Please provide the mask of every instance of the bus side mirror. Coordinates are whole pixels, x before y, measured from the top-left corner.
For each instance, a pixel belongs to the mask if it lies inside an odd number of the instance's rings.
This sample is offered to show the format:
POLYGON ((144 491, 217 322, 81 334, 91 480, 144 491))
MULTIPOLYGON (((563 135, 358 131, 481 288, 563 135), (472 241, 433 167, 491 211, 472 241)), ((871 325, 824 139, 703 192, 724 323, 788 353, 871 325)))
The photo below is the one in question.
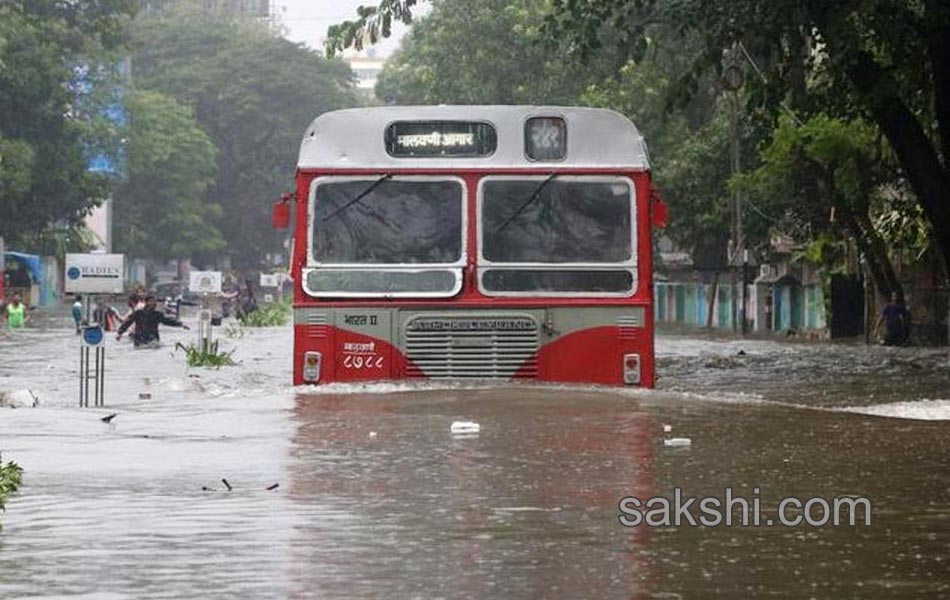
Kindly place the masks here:
POLYGON ((659 190, 653 188, 651 195, 651 204, 650 208, 651 214, 651 223, 654 228, 665 228, 668 224, 668 208, 659 190))
POLYGON ((276 202, 273 207, 272 220, 272 224, 275 229, 287 229, 290 225, 290 201, 292 197, 290 193, 284 193, 280 201, 276 202))

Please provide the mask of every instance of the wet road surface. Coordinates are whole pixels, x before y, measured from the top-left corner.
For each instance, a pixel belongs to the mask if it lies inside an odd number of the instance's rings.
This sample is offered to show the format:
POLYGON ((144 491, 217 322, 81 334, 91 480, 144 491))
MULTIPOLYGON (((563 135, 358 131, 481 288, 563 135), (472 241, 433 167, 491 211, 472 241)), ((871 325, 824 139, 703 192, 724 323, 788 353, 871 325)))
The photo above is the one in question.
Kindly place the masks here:
POLYGON ((238 367, 189 370, 173 342, 190 340, 194 333, 164 329, 164 349, 132 351, 109 339, 106 408, 78 409, 78 340, 65 328, 0 334, 0 394, 16 408, 0 408, 0 452, 26 469, 24 487, 8 504, 0 546, 0 597, 111 598, 725 598, 770 596, 786 598, 950 598, 950 368, 947 351, 660 337, 658 391, 558 387, 376 384, 299 388, 290 387, 290 328, 259 330, 221 344, 237 350, 238 367), (618 520, 620 498, 684 495, 723 497, 726 487, 749 498, 757 487, 765 516, 774 518, 780 498, 867 496, 873 505, 871 526, 622 527, 618 520), (479 422, 478 435, 454 436, 448 430, 455 419, 479 422), (689 437, 688 447, 664 447, 664 436, 689 437), (117 412, 110 425, 99 418, 117 412))

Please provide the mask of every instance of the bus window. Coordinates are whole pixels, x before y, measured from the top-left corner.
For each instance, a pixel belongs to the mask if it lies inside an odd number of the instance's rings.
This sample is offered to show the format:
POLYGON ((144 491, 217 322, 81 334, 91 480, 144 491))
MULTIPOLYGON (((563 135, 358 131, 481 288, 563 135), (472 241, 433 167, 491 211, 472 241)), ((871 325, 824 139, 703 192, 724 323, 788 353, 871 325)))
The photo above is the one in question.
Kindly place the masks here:
POLYGON ((384 177, 326 177, 315 181, 312 202, 310 263, 318 268, 308 273, 306 280, 308 291, 328 295, 336 291, 346 294, 424 294, 457 292, 461 279, 460 269, 464 264, 464 189, 461 180, 440 178, 394 178, 384 177), (418 269, 422 266, 440 266, 448 269, 418 269))
POLYGON ((485 271, 482 277, 482 288, 489 292, 503 292, 592 293, 627 293, 633 289, 633 275, 631 271, 623 270, 601 270, 579 269, 572 270, 562 269, 490 269, 485 271))
POLYGON ((524 292, 581 293, 585 292, 632 293, 634 286, 635 251, 633 189, 626 178, 566 176, 555 178, 549 176, 548 180, 533 178, 488 177, 482 182, 480 194, 480 231, 482 263, 487 267, 481 281, 486 292, 524 292))

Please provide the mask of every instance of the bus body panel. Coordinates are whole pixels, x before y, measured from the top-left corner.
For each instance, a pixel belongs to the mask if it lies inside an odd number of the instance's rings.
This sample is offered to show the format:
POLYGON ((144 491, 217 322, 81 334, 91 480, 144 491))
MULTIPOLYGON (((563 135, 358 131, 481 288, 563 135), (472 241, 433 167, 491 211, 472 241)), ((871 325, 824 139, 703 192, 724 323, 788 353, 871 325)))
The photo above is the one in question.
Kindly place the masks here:
POLYGON ((416 309, 390 307, 356 308, 333 306, 295 308, 294 384, 302 384, 305 353, 320 352, 322 357, 321 383, 417 378, 438 379, 522 379, 552 382, 623 385, 623 357, 635 353, 640 359, 641 378, 637 385, 652 388, 654 379, 652 322, 645 305, 622 306, 567 306, 556 308, 512 306, 475 309, 471 307, 416 309))

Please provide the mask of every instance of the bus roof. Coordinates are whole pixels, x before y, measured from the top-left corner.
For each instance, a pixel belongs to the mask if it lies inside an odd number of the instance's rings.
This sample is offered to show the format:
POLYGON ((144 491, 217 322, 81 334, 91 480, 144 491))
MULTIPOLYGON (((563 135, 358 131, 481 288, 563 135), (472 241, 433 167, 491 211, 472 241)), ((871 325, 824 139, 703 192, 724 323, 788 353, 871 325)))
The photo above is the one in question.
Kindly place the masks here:
POLYGON ((307 128, 301 145, 298 163, 298 169, 417 168, 499 168, 560 167, 649 169, 649 157, 643 137, 634 124, 622 114, 608 109, 553 106, 522 106, 508 105, 486 106, 440 105, 436 106, 410 106, 372 107, 338 110, 319 115, 307 128), (490 123, 494 128, 497 138, 497 147, 490 155, 470 157, 394 157, 387 152, 385 137, 387 128, 392 122, 453 121, 490 123), (567 128, 567 150, 564 158, 556 161, 530 160, 525 153, 525 123, 531 117, 561 117, 567 128))

